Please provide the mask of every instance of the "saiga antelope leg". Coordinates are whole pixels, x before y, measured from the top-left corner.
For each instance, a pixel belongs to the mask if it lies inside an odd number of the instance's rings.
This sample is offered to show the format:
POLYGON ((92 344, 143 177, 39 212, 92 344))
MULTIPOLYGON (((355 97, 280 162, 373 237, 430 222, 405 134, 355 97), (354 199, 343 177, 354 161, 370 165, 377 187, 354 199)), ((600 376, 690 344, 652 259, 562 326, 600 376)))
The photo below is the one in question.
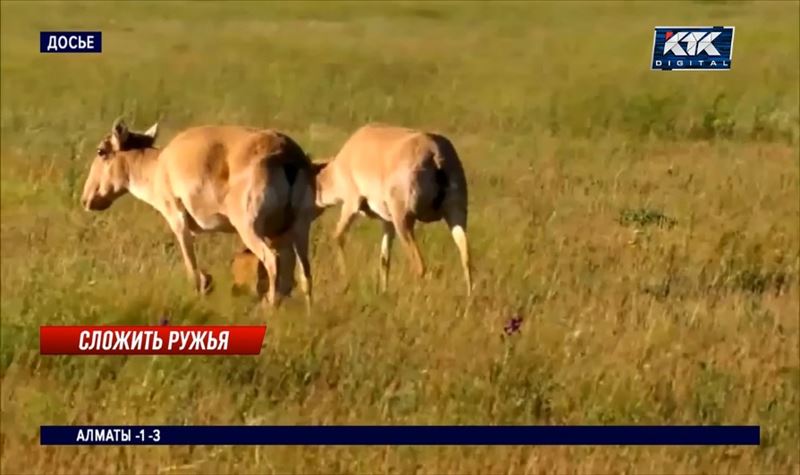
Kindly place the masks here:
POLYGON ((187 274, 194 284, 197 291, 201 294, 206 294, 210 292, 212 288, 212 281, 211 276, 199 270, 196 261, 196 256, 194 250, 194 237, 189 228, 186 222, 186 216, 182 213, 176 213, 176 215, 167 217, 170 226, 178 241, 182 254, 187 274))
POLYGON ((386 292, 388 288, 388 276, 390 268, 391 258, 391 249, 395 234, 394 225, 390 222, 386 221, 382 221, 383 233, 381 243, 380 263, 379 282, 381 292, 386 292))
POLYGON ((333 237, 337 250, 337 257, 342 274, 346 276, 346 265, 344 253, 344 236, 356 217, 359 209, 359 204, 358 200, 353 202, 345 202, 342 206, 340 218, 337 224, 333 237))
POLYGON ((310 220, 300 218, 294 225, 291 232, 296 256, 300 267, 300 285, 305 297, 307 309, 310 312, 312 301, 312 279, 309 255, 309 236, 311 223, 310 220))
POLYGON ((415 272, 418 277, 424 276, 425 272, 425 266, 414 235, 414 228, 415 220, 412 216, 408 215, 403 206, 395 205, 391 210, 393 224, 398 236, 403 243, 411 260, 415 272))
POLYGON ((466 232, 466 213, 453 212, 455 213, 445 213, 445 220, 450 230, 453 239, 458 249, 459 254, 467 290, 467 296, 471 295, 472 285, 470 256, 468 242, 466 232))
POLYGON ((236 227, 242 241, 258 258, 264 266, 267 273, 268 285, 268 289, 266 289, 266 302, 275 308, 279 304, 276 297, 278 268, 277 264, 278 258, 276 249, 271 249, 261 237, 256 234, 251 225, 246 225, 236 227))

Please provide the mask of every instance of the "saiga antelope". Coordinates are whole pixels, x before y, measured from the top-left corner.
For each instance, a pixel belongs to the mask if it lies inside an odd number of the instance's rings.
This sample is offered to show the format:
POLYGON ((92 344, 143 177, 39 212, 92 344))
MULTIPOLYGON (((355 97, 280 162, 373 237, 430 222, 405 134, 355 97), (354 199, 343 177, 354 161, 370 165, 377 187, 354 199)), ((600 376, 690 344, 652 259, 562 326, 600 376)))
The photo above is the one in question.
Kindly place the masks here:
POLYGON ((467 217, 467 184, 462 164, 451 142, 442 135, 380 124, 370 124, 360 128, 348 139, 334 159, 326 163, 314 165, 316 174, 316 204, 321 208, 341 204, 341 214, 334 233, 334 239, 340 264, 344 270, 344 236, 356 216, 360 213, 383 220, 380 262, 380 289, 384 292, 388 285, 391 245, 396 234, 403 241, 418 277, 424 276, 425 266, 414 236, 415 221, 432 222, 445 219, 459 252, 468 294, 472 289, 469 255, 466 233, 467 217))
POLYGON ((194 235, 201 232, 237 232, 245 245, 258 257, 266 269, 269 287, 265 295, 268 303, 276 305, 276 282, 278 274, 278 248, 286 248, 287 241, 292 243, 302 270, 300 282, 310 308, 311 301, 311 273, 308 252, 309 229, 315 213, 310 160, 298 144, 281 132, 234 126, 206 126, 190 128, 178 134, 162 151, 153 147, 157 132, 157 123, 143 134, 130 131, 121 119, 116 119, 111 132, 100 143, 84 186, 81 202, 86 209, 100 211, 108 208, 118 198, 128 192, 158 210, 167 221, 179 243, 187 272, 201 294, 211 290, 211 277, 198 268, 193 245, 194 235))

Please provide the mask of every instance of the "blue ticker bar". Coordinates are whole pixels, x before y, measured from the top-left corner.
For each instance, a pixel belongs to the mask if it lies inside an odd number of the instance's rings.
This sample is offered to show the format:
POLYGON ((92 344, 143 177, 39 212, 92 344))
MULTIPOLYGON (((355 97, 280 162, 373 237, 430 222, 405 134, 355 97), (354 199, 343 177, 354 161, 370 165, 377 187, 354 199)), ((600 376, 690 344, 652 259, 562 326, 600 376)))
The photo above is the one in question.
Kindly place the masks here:
POLYGON ((592 445, 760 445, 760 426, 755 426, 40 426, 40 445, 339 445, 592 445))

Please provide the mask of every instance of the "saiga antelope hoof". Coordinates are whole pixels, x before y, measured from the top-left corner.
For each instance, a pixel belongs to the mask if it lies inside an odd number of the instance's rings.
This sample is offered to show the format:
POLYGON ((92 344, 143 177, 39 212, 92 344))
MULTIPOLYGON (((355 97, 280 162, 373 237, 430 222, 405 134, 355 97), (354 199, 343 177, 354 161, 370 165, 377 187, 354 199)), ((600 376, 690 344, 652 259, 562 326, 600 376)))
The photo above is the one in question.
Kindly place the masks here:
POLYGON ((280 306, 282 302, 282 298, 276 293, 275 299, 271 302, 266 296, 261 298, 260 304, 263 310, 268 311, 272 311, 277 310, 280 306))

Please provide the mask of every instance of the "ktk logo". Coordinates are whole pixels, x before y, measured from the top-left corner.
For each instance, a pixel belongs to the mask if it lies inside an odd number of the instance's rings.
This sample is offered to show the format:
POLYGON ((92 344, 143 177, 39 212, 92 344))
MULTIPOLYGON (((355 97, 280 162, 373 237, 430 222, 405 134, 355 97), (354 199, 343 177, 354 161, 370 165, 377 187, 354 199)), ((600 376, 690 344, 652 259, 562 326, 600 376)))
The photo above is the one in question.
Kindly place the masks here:
POLYGON ((666 71, 672 70, 717 71, 730 70, 731 66, 734 34, 734 26, 712 26, 708 27, 688 26, 662 26, 655 28, 654 35, 653 54, 651 60, 651 69, 666 71))
POLYGON ((720 56, 719 51, 714 47, 713 42, 721 33, 719 32, 693 32, 681 31, 674 33, 668 30, 665 34, 665 44, 663 54, 671 53, 677 56, 695 56, 702 53, 706 53, 710 56, 720 56), (686 50, 679 44, 682 42, 686 44, 686 50))

